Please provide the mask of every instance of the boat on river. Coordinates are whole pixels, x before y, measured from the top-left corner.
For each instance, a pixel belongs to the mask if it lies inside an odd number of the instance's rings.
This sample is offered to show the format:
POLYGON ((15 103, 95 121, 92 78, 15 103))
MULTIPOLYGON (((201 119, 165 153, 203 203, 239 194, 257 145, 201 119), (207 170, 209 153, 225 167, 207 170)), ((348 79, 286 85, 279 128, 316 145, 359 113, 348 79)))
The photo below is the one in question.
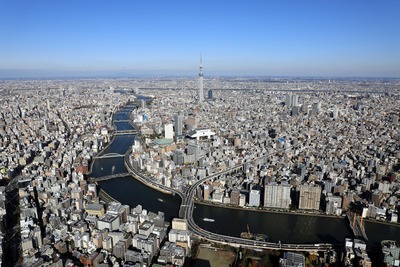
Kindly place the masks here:
POLYGON ((242 232, 240 235, 241 238, 249 239, 253 239, 254 237, 255 236, 251 233, 247 232, 242 232))
POLYGON ((247 232, 242 232, 240 235, 241 238, 249 239, 253 239, 254 237, 254 235, 250 232, 249 227, 247 224, 247 232))
POLYGON ((254 234, 250 232, 249 227, 247 224, 247 232, 242 232, 240 235, 241 238, 249 239, 259 241, 268 242, 269 240, 269 239, 268 235, 264 234, 254 234))
POLYGON ((203 218, 203 221, 209 222, 213 222, 216 220, 208 218, 203 218))

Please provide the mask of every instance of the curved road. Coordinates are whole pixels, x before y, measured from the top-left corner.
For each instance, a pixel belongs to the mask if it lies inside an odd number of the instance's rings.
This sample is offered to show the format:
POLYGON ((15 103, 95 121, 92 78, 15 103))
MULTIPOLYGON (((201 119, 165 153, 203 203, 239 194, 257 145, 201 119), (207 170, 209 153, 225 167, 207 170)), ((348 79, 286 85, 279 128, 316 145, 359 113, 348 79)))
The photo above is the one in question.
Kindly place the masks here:
MULTIPOLYGON (((160 184, 154 181, 150 178, 137 170, 131 165, 129 157, 131 149, 127 151, 125 158, 125 166, 132 175, 134 177, 143 183, 161 191, 179 195, 182 200, 179 212, 179 216, 187 220, 189 229, 193 233, 201 238, 211 241, 238 247, 245 247, 263 249, 280 249, 294 251, 324 251, 332 249, 332 244, 327 244, 323 243, 319 244, 287 244, 267 242, 223 235, 210 232, 203 229, 196 225, 193 219, 194 199, 196 188, 208 180, 212 180, 216 177, 230 173, 238 169, 243 168, 244 164, 239 165, 225 171, 219 172, 199 180, 189 188, 185 194, 178 190, 160 184)), ((267 157, 286 150, 287 149, 281 149, 262 156, 246 163, 254 162, 262 158, 267 157)))

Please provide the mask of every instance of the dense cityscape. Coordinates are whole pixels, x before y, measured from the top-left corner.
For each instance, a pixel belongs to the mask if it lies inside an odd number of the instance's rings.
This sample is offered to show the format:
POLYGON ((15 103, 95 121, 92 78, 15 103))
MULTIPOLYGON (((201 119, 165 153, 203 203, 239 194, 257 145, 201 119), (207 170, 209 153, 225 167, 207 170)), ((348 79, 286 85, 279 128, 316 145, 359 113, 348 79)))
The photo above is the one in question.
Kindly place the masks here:
MULTIPOLYGON (((376 246, 368 247, 368 234, 362 221, 389 227, 398 227, 400 177, 399 80, 258 78, 217 78, 206 80, 203 90, 202 67, 199 81, 192 78, 45 80, 4 80, 0 82, 1 97, 0 134, 2 266, 185 266, 196 266, 196 258, 206 250, 217 253, 228 253, 234 266, 244 260, 243 249, 258 252, 279 251, 278 256, 268 257, 281 266, 336 265, 372 266, 372 262, 384 262, 391 266, 398 264, 400 248, 396 240, 379 240, 379 254, 376 246), (252 233, 247 224, 239 236, 220 234, 200 228, 193 216, 197 205, 249 210, 265 213, 291 213, 306 216, 326 216, 344 221, 349 227, 349 236, 335 244, 324 240, 312 244, 276 240, 267 233, 252 233), (141 203, 129 207, 103 185, 101 181, 115 182, 127 175, 135 180, 164 193, 178 195, 181 199, 179 211, 171 219, 162 209, 150 210, 141 203), (111 152, 112 146, 128 136, 132 140, 119 152, 111 152), (120 159, 123 167, 114 164, 110 170, 101 162, 120 159)), ((154 197, 155 208, 165 200, 154 197)), ((214 218, 203 217, 204 221, 213 223, 214 218)))
POLYGON ((0 2, 0 213, 0 267, 161 267, 271 267, 400 266, 400 21, 398 0, 328 1, 241 1, 229 0, 209 1, 40 1, 21 0, 0 2))

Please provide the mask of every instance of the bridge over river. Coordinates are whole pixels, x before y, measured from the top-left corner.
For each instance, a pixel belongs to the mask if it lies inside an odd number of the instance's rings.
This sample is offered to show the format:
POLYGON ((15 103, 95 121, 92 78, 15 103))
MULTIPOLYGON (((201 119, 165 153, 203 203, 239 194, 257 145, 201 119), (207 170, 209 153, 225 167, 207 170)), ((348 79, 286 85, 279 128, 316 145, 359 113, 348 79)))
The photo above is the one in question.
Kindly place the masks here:
POLYGON ((115 136, 124 135, 130 135, 137 134, 137 131, 135 130, 117 130, 119 131, 115 131, 114 134, 115 136))
POLYGON ((95 155, 94 159, 100 159, 111 158, 120 157, 124 157, 124 155, 123 154, 115 153, 107 153, 107 154, 96 156, 95 155))
MULTIPOLYGON (((205 178, 199 180, 194 184, 185 192, 181 192, 177 190, 157 183, 133 167, 129 159, 129 152, 125 156, 125 165, 133 177, 145 184, 163 192, 168 192, 179 195, 182 200, 179 212, 179 217, 187 220, 189 229, 192 233, 200 237, 211 241, 230 245, 236 247, 245 247, 261 249, 282 249, 290 251, 306 251, 311 252, 332 250, 332 244, 327 243, 305 244, 290 244, 278 242, 278 243, 255 240, 223 235, 211 232, 201 228, 194 222, 193 215, 194 203, 196 188, 206 181, 216 179, 217 177, 231 173, 243 168, 243 164, 222 172, 216 173, 205 178)), ((262 157, 268 156, 267 154, 262 157)))
POLYGON ((96 182, 98 182, 112 179, 117 178, 123 177, 131 175, 131 173, 127 172, 123 172, 125 173, 120 173, 108 175, 107 176, 95 177, 90 177, 91 181, 96 182))

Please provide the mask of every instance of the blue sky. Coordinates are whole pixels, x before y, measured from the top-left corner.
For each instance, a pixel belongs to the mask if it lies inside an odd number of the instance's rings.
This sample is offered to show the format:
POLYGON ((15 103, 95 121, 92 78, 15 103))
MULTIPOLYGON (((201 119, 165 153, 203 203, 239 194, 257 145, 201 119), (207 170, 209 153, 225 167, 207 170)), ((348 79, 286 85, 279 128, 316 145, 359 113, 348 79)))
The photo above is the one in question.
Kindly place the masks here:
POLYGON ((400 0, 375 1, 365 0, 323 1, 319 0, 294 1, 223 1, 136 1, 130 0, 109 1, 1 0, 0 5, 0 77, 15 76, 66 76, 107 75, 116 73, 162 75, 196 75, 198 71, 199 56, 202 52, 205 77, 209 75, 257 75, 274 76, 279 75, 302 76, 349 76, 400 77, 400 0))

